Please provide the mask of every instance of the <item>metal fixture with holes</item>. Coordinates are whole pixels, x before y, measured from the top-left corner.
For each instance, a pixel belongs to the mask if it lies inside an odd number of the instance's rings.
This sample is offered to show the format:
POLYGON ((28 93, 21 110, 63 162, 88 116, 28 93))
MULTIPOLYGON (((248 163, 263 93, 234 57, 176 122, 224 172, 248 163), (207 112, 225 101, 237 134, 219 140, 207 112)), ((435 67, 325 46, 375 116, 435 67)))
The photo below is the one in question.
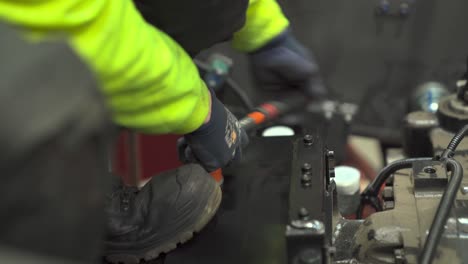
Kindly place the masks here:
POLYGON ((293 158, 293 167, 290 184, 289 203, 289 223, 286 229, 287 253, 289 263, 325 263, 330 260, 330 254, 326 253, 332 251, 331 239, 332 225, 333 200, 334 186, 331 180, 334 174, 333 152, 325 150, 323 140, 314 140, 318 135, 306 134, 302 139, 298 139, 295 143, 295 152, 293 158))

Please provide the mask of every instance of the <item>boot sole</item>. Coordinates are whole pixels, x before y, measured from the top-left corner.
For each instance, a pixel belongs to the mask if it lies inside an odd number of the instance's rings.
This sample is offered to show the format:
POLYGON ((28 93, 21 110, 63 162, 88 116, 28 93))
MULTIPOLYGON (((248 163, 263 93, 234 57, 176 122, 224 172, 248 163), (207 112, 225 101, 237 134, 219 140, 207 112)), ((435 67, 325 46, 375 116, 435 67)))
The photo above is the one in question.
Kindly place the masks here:
POLYGON ((204 209, 201 217, 195 224, 191 226, 184 232, 178 235, 172 240, 164 244, 150 249, 143 253, 134 254, 130 253, 120 253, 110 254, 105 256, 105 260, 109 263, 116 264, 139 264, 143 260, 147 261, 156 259, 159 255, 163 253, 167 253, 177 248, 177 244, 182 244, 193 238, 194 234, 201 231, 210 221, 216 213, 220 205, 222 197, 222 192, 220 188, 221 187, 217 187, 209 199, 207 204, 204 209))

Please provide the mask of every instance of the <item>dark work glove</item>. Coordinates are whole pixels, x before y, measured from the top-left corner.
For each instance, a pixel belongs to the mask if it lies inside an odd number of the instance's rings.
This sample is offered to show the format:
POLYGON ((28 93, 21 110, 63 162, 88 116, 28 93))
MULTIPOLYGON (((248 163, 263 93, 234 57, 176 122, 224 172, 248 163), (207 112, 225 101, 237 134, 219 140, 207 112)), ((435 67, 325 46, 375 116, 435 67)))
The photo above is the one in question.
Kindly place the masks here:
MULTIPOLYGON (((189 148, 185 148, 183 153, 178 153, 188 159, 191 155, 209 172, 215 171, 216 169, 226 167, 232 160, 240 158, 241 152, 241 147, 245 147, 248 143, 248 137, 244 130, 240 128, 239 123, 236 117, 212 94, 212 100, 211 117, 209 122, 203 125, 195 131, 184 136, 185 141, 189 148)), ((179 147, 184 142, 179 142, 179 147)))
POLYGON ((267 44, 254 52, 250 53, 250 57, 253 69, 254 75, 257 81, 262 88, 273 90, 278 90, 282 88, 294 88, 301 89, 309 96, 317 98, 321 98, 326 97, 327 91, 319 74, 319 68, 312 54, 302 45, 294 37, 290 30, 286 30, 267 44))

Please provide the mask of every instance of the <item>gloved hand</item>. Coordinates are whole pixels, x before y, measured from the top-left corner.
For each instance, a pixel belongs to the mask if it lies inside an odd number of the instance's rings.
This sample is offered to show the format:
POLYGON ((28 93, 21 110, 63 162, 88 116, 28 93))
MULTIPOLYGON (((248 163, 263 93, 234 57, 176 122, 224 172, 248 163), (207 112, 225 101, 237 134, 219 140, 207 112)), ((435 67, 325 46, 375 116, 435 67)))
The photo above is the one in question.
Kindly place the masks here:
POLYGON ((250 54, 250 58, 253 69, 254 75, 261 87, 268 89, 278 90, 282 88, 295 88, 302 89, 306 95, 317 98, 321 98, 326 97, 327 91, 319 74, 319 69, 312 54, 296 40, 290 30, 286 30, 264 46, 250 54))
POLYGON ((242 148, 248 144, 248 137, 244 130, 239 125, 237 118, 211 93, 212 103, 210 120, 195 131, 184 136, 184 140, 179 142, 179 148, 183 148, 183 153, 179 153, 187 163, 192 155, 208 172, 212 172, 219 168, 222 168, 229 164, 232 160, 240 158, 242 148), (188 148, 183 146, 186 142, 188 148))

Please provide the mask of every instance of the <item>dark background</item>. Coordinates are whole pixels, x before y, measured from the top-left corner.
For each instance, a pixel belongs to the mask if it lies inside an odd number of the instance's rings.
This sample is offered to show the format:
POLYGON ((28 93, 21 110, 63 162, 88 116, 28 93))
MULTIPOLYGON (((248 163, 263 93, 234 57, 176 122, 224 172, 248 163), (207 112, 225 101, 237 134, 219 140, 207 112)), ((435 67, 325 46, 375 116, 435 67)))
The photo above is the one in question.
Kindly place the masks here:
MULTIPOLYGON (((315 54, 327 85, 337 99, 357 103, 361 106, 354 125, 368 127, 377 131, 398 133, 400 122, 407 111, 408 99, 412 92, 418 85, 430 81, 438 81, 444 83, 449 89, 455 89, 455 82, 466 72, 466 60, 468 53, 468 19, 466 15, 468 8, 468 0, 418 0, 410 1, 390 0, 390 15, 378 15, 376 11, 381 0, 284 0, 279 1, 291 22, 292 28, 297 38, 315 54), (399 15, 399 7, 402 2, 410 3, 410 14, 405 17, 399 15)), ((214 51, 220 52, 234 59, 233 78, 259 103, 261 96, 252 81, 247 57, 231 49, 228 44, 224 43, 202 53, 202 58, 214 51)))

